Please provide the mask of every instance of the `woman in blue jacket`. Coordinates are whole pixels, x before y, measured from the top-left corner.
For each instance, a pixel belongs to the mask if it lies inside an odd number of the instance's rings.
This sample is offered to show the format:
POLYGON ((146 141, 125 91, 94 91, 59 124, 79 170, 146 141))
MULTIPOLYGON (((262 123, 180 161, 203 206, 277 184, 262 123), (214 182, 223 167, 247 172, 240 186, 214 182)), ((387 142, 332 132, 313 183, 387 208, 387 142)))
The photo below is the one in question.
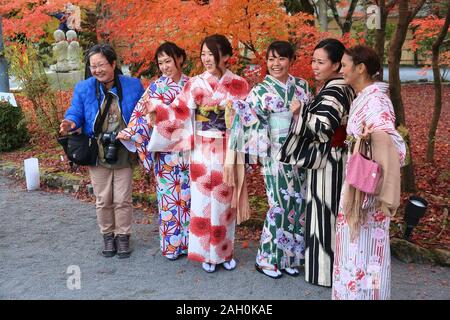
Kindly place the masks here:
POLYGON ((144 91, 139 79, 120 75, 117 68, 117 55, 114 49, 108 44, 99 44, 92 47, 87 54, 87 59, 92 77, 78 83, 75 87, 71 105, 66 112, 65 117, 60 126, 60 134, 66 134, 71 131, 81 128, 82 132, 91 137, 96 136, 99 146, 99 151, 97 164, 89 167, 90 176, 96 198, 96 204, 97 220, 104 239, 103 256, 112 257, 117 253, 119 258, 128 258, 131 252, 129 243, 132 221, 132 165, 136 162, 136 158, 115 138, 118 132, 127 127, 133 110, 144 91), (98 129, 94 130, 97 124, 98 129))

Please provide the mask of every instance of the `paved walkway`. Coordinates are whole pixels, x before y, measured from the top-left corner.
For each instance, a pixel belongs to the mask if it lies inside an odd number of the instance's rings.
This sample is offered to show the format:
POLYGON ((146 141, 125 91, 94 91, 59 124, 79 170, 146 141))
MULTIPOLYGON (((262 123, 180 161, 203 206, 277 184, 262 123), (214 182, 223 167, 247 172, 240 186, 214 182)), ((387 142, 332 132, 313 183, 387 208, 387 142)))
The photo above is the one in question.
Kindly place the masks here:
MULTIPOLYGON (((16 182, 0 176, 0 217, 2 224, 0 231, 0 299, 207 299, 235 299, 244 300, 281 299, 285 300, 304 299, 330 299, 332 290, 307 284, 302 277, 294 278, 286 276, 275 281, 256 272, 253 266, 255 260, 256 242, 243 250, 241 242, 236 244, 237 269, 231 272, 220 268, 213 274, 204 273, 199 263, 190 262, 184 257, 176 261, 168 261, 160 255, 159 248, 157 221, 147 224, 134 224, 132 243, 134 251, 130 259, 105 258, 101 256, 102 239, 98 230, 93 203, 83 203, 69 195, 23 190, 16 182), (80 289, 76 289, 78 283, 72 280, 79 268, 80 273, 80 289), (68 279, 73 289, 67 287, 68 279)), ((393 258, 392 271, 392 299, 450 299, 450 268, 425 265, 405 264, 393 258)), ((143 219, 143 212, 135 210, 135 221, 143 219)))

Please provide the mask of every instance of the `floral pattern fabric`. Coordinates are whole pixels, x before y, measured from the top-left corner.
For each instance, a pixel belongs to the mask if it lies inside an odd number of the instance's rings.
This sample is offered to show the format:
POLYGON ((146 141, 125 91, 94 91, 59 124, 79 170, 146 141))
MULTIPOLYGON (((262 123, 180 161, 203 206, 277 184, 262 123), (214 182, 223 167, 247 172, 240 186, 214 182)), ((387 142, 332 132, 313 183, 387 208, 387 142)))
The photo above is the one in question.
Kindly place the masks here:
POLYGON ((290 76, 285 85, 268 74, 261 84, 254 87, 245 101, 237 101, 234 105, 237 115, 234 122, 230 139, 230 148, 258 158, 262 164, 262 173, 264 177, 269 206, 262 232, 256 262, 261 267, 273 270, 299 266, 304 263, 304 240, 305 206, 304 202, 305 194, 305 171, 290 165, 283 164, 275 159, 287 136, 293 115, 290 109, 290 104, 294 97, 305 104, 311 97, 310 89, 306 81, 290 76))
MULTIPOLYGON (((163 256, 174 259, 183 254, 187 254, 189 231, 191 198, 190 193, 189 166, 187 154, 181 151, 177 152, 163 152, 173 150, 173 142, 167 138, 167 122, 184 121, 187 117, 177 110, 171 108, 170 104, 181 91, 182 87, 188 80, 188 76, 182 75, 179 83, 175 83, 172 79, 163 76, 151 83, 134 109, 128 127, 124 132, 129 135, 132 140, 124 144, 131 150, 136 149, 145 169, 150 173, 152 164, 156 180, 156 191, 158 204, 160 248, 163 256), (148 112, 151 105, 156 112, 155 120, 151 122, 151 116, 148 112)), ((188 119, 189 111, 185 109, 188 119)))
MULTIPOLYGON (((361 207, 367 210, 367 220, 360 228, 358 238, 351 240, 349 226, 342 208, 343 194, 341 194, 341 201, 336 222, 336 229, 335 252, 333 272, 332 299, 341 300, 384 300, 390 298, 391 280, 391 261, 389 235, 390 218, 377 208, 375 198, 370 195, 366 195, 361 207)), ((347 129, 347 133, 355 137, 359 136, 362 131, 362 122, 364 121, 368 124, 374 124, 375 130, 382 130, 390 134, 399 153, 400 163, 404 162, 406 149, 404 141, 395 129, 395 116, 391 102, 387 94, 387 86, 382 83, 375 83, 365 88, 357 97, 351 106, 347 129)))
POLYGON ((242 78, 227 70, 220 79, 207 72, 190 79, 184 87, 182 92, 173 103, 174 108, 181 107, 186 107, 193 111, 192 121, 194 130, 193 148, 191 153, 190 162, 191 192, 191 215, 188 259, 195 261, 219 264, 232 259, 234 251, 234 237, 236 218, 236 210, 230 207, 233 189, 223 182, 224 163, 226 152, 227 138, 225 120, 225 109, 230 106, 235 99, 243 99, 247 96, 249 89, 247 82, 242 78))

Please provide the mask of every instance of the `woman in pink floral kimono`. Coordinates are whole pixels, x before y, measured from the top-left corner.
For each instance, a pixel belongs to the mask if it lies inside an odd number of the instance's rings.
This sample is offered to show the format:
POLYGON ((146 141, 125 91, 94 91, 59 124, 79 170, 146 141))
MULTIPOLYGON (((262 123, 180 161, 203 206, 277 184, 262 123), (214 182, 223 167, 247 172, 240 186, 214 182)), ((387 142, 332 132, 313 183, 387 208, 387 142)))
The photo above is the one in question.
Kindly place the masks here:
MULTIPOLYGON (((384 213, 380 208, 379 203, 374 195, 363 194, 361 202, 357 210, 359 217, 355 222, 353 211, 348 211, 345 206, 345 199, 349 191, 344 184, 336 225, 335 257, 333 271, 332 299, 370 300, 390 298, 390 256, 389 233, 390 216, 384 213)), ((387 94, 388 85, 381 82, 374 82, 373 78, 380 68, 380 61, 374 50, 365 46, 356 46, 345 51, 342 61, 342 71, 345 81, 354 88, 357 95, 351 106, 347 128, 347 134, 357 138, 366 138, 373 132, 382 131, 388 134, 391 139, 394 151, 394 161, 399 161, 398 170, 404 162, 406 150, 404 141, 395 128, 395 116, 392 104, 387 94)))
POLYGON ((158 201, 160 246, 162 255, 170 260, 176 260, 180 255, 187 254, 188 246, 188 235, 190 211, 190 188, 188 155, 182 151, 189 148, 175 148, 168 137, 166 129, 174 120, 180 122, 189 118, 189 112, 181 114, 169 106, 181 91, 182 88, 189 78, 182 73, 181 67, 186 57, 185 51, 172 42, 164 42, 155 52, 155 62, 163 76, 151 83, 134 109, 128 127, 119 133, 119 137, 130 151, 138 151, 139 157, 145 169, 150 173, 153 166, 156 182, 156 192, 158 201), (159 110, 157 118, 151 113, 155 110, 159 110))
MULTIPOLYGON (((183 115, 191 111, 191 122, 174 123, 166 129, 173 134, 169 137, 174 145, 180 145, 187 142, 193 143, 190 161, 191 195, 191 217, 190 221, 188 259, 202 263, 202 268, 207 272, 215 272, 217 264, 222 264, 225 269, 230 270, 236 268, 236 262, 233 258, 234 248, 234 238, 236 219, 236 208, 231 207, 233 188, 229 186, 223 181, 224 163, 226 152, 227 141, 225 117, 236 99, 244 99, 250 90, 247 82, 227 69, 226 65, 228 60, 232 55, 232 48, 230 43, 224 35, 213 35, 205 38, 201 45, 201 61, 205 69, 204 73, 190 79, 172 105, 175 111, 183 115)), ((155 117, 159 117, 158 109, 155 117)))

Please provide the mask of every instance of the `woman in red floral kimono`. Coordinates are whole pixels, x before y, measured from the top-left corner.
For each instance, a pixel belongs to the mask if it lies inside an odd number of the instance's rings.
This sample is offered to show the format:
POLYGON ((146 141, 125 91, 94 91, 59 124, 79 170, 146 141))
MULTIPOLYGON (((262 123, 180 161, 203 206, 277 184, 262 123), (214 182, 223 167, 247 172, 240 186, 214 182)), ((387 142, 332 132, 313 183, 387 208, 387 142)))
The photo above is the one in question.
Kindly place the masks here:
POLYGON ((190 122, 192 128, 189 132, 189 121, 179 122, 174 121, 167 131, 172 133, 171 138, 174 146, 184 145, 188 142, 193 143, 190 161, 191 195, 191 215, 189 237, 188 259, 202 263, 202 268, 207 272, 215 272, 217 264, 222 264, 225 269, 232 270, 237 266, 233 258, 234 248, 234 238, 236 219, 236 208, 231 207, 233 188, 224 183, 223 178, 224 164, 227 142, 225 118, 225 109, 230 110, 235 99, 245 99, 249 91, 249 86, 247 82, 227 69, 226 65, 232 54, 232 48, 230 43, 224 35, 213 35, 205 38, 201 45, 201 60, 205 70, 203 73, 190 79, 172 105, 177 112, 182 115, 191 113, 190 122))

